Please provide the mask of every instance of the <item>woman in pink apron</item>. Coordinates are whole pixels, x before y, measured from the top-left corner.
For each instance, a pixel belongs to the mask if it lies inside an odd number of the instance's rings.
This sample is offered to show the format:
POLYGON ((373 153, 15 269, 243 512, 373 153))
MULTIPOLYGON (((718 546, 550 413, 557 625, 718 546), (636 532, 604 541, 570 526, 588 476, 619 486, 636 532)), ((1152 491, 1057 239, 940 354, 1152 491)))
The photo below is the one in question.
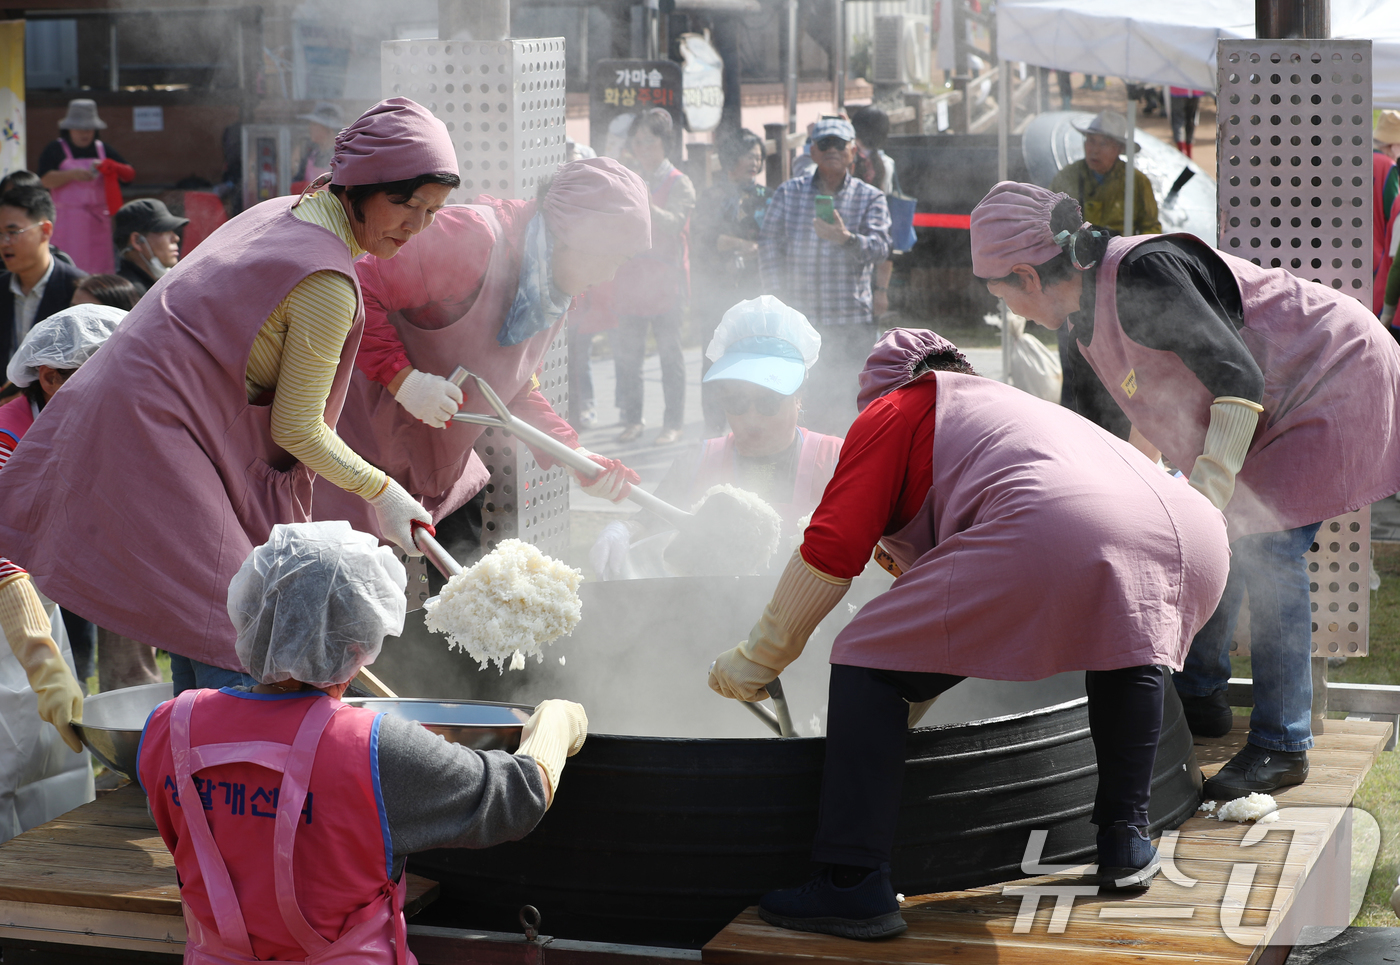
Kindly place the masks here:
POLYGON ((950 342, 927 330, 892 329, 877 344, 860 376, 859 415, 845 439, 839 465, 765 612, 745 643, 719 656, 711 670, 710 687, 735 700, 763 699, 766 685, 800 654, 813 628, 838 604, 878 543, 898 578, 888 591, 862 608, 832 646, 828 733, 819 826, 813 857, 824 869, 808 886, 766 895, 759 906, 764 919, 784 927, 869 939, 897 934, 905 928, 889 878, 907 731, 931 700, 966 677, 1034 681, 1060 672, 1084 670, 1100 781, 1091 821, 1097 825, 1100 887, 1144 890, 1159 866, 1145 833, 1167 669, 1178 669, 1193 636, 1217 604, 1229 567, 1224 519, 1205 499, 1159 470, 1136 450, 1069 411, 976 375, 950 342))
MULTIPOLYGON (((62 136, 46 148, 40 158, 39 171, 43 185, 52 193, 56 211, 52 243, 70 255, 77 267, 91 274, 111 274, 114 266, 111 214, 115 212, 110 203, 119 172, 123 181, 133 181, 134 172, 115 151, 111 151, 96 135, 98 130, 108 126, 98 115, 95 101, 78 99, 69 102, 67 114, 58 124, 62 136)), ((120 199, 120 189, 115 190, 116 199, 120 199)))
POLYGON ((522 837, 536 825, 553 799, 566 759, 583 745, 588 722, 581 706, 563 700, 544 701, 526 725, 518 752, 480 751, 445 742, 413 721, 342 705, 340 698, 353 676, 376 658, 385 636, 401 633, 405 612, 405 571, 391 551, 343 522, 276 525, 268 542, 254 549, 229 586, 227 606, 237 632, 237 652, 254 677, 254 687, 188 691, 151 712, 138 754, 138 776, 160 833, 175 860, 187 933, 184 961, 190 965, 224 965, 260 961, 394 965, 412 964, 404 916, 406 855, 434 847, 485 847, 522 837))
POLYGON ((1245 589, 1249 593, 1254 702, 1247 745, 1206 784, 1206 796, 1227 799, 1303 782, 1308 774, 1307 749, 1311 747, 1311 611, 1304 559, 1321 522, 1400 491, 1400 349, 1362 303, 1333 289, 1217 251, 1189 234, 1114 238, 1084 223, 1076 201, 1033 185, 1002 181, 983 199, 972 215, 973 270, 1013 310, 1054 329, 1066 323, 1096 375, 1137 430, 1227 516, 1232 552, 1230 580, 1219 608, 1193 645, 1184 670, 1173 678, 1194 733, 1215 737, 1228 732, 1233 721, 1226 690, 1230 667, 1228 646, 1245 589))
MULTIPOLYGON (((737 303, 724 314, 706 351, 712 364, 702 381, 714 388, 729 421, 731 432, 704 441, 694 452, 677 459, 655 492, 660 498, 686 508, 698 503, 712 486, 727 483, 757 494, 782 515, 784 539, 799 535, 835 469, 843 440, 799 427, 802 388, 811 367, 817 360, 822 340, 803 315, 770 295, 737 303)), ((589 554, 595 570, 603 580, 625 578, 630 544, 651 533, 674 527, 645 512, 630 520, 609 522, 589 554)))
MULTIPOLYGON (((577 433, 547 403, 534 378, 546 351, 559 332, 573 296, 611 277, 621 263, 650 244, 650 223, 645 186, 637 176, 612 159, 596 158, 569 162, 541 183, 538 200, 500 200, 481 195, 477 204, 445 207, 425 233, 409 242, 393 261, 362 260, 357 266, 366 306, 366 330, 338 430, 347 443, 417 496, 439 522, 481 491, 489 474, 472 449, 483 428, 450 420, 459 408, 491 414, 491 406, 467 384, 465 393, 446 379, 459 365, 484 378, 519 417, 578 449, 577 433)), ((374 533, 375 521, 362 505, 323 483, 317 487, 317 519, 349 519, 356 527, 374 533)), ((636 477, 618 462, 594 456, 608 471, 589 483, 589 490, 614 498, 623 480, 636 477)), ((534 453, 541 467, 555 465, 545 453, 534 453)))
POLYGON ((228 222, 155 284, 97 356, 70 379, 0 474, 0 545, 54 601, 104 628, 170 651, 177 690, 245 679, 223 602, 230 576, 275 524, 311 519, 313 480, 319 475, 334 479, 372 509, 380 532, 412 553, 411 520, 431 521, 419 503, 334 434, 364 322, 353 259, 362 253, 388 259, 429 222, 458 178, 451 140, 443 124, 413 101, 397 98, 379 103, 339 135, 331 190, 300 199, 272 199, 228 222))

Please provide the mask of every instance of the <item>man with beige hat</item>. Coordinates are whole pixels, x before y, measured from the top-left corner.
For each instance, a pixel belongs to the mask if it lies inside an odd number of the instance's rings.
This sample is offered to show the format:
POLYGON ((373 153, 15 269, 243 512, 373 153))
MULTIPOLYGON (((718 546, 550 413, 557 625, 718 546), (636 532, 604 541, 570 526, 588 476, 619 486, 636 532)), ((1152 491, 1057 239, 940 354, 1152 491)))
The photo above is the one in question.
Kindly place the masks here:
POLYGON ((1396 223, 1400 208, 1396 201, 1400 188, 1400 167, 1396 163, 1400 158, 1400 110, 1382 110, 1373 131, 1374 215, 1374 269, 1373 308, 1388 325, 1393 321, 1396 303, 1400 298, 1400 276, 1394 269, 1398 233, 1396 223))
POLYGON ((56 210, 53 243, 68 253, 79 269, 94 274, 113 272, 114 264, 110 215, 122 206, 122 196, 118 181, 131 182, 135 172, 118 153, 97 138, 97 131, 108 126, 98 115, 96 103, 90 99, 76 99, 69 102, 66 115, 58 123, 60 137, 45 147, 39 158, 38 171, 42 183, 52 194, 56 210))
MULTIPOLYGON (((1050 190, 1067 194, 1079 201, 1085 218, 1090 223, 1121 232, 1124 224, 1124 201, 1126 182, 1126 164, 1120 157, 1127 147, 1127 121, 1123 115, 1113 111, 1102 111, 1087 126, 1074 126, 1084 137, 1085 158, 1067 166, 1058 173, 1050 185, 1050 190)), ((1135 170, 1133 235, 1161 233, 1157 204, 1150 181, 1141 170, 1135 170)))

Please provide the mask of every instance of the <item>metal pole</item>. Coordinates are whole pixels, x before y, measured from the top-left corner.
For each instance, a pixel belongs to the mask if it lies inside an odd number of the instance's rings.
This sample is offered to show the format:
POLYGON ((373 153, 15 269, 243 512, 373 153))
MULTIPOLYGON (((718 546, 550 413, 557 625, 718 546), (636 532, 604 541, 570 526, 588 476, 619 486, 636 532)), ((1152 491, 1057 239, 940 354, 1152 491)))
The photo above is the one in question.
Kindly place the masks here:
POLYGON ((119 90, 120 84, 119 72, 118 33, 117 24, 115 18, 109 23, 109 90, 114 91, 119 90))
POLYGON ((1256 34, 1259 39, 1284 39, 1288 38, 1325 39, 1330 37, 1330 0, 1255 0, 1256 34))
POLYGON ((846 25, 844 0, 834 0, 834 21, 833 66, 835 84, 834 105, 836 113, 843 113, 846 85, 846 25))
MULTIPOLYGON (((1010 93, 1010 61, 1000 61, 998 75, 997 135, 998 139, 998 181, 1004 181, 1009 179, 1009 141, 1012 107, 1010 93)), ((1003 370, 1003 381, 1012 384, 1011 371, 1012 340, 1005 301, 999 306, 1002 321, 1001 335, 1003 370)))
POLYGON ((967 36, 966 0, 946 0, 952 4, 952 26, 954 46, 954 86, 962 95, 959 107, 960 121, 957 125, 959 133, 969 133, 973 115, 970 85, 970 63, 967 36))
POLYGON ((785 97, 788 113, 788 131, 794 134, 797 130, 798 68, 798 0, 786 0, 787 14, 787 27, 786 31, 787 41, 785 81, 785 97))
POLYGON ((493 41, 505 39, 510 34, 510 0, 438 0, 439 40, 464 40, 493 41))
POLYGON ((1135 170, 1135 138, 1137 101, 1129 98, 1126 109, 1127 125, 1127 140, 1125 145, 1126 169, 1124 200, 1125 205, 1123 235, 1130 236, 1134 234, 1135 170))

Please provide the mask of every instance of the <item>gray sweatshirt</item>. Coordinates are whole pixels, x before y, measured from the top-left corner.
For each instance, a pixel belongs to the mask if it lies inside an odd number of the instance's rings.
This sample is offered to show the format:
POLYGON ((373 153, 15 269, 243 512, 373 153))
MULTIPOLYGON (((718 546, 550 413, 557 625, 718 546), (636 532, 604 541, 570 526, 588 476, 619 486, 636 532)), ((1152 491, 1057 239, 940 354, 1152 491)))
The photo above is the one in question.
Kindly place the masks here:
POLYGON ((440 847, 482 848, 522 838, 538 824, 546 809, 546 794, 540 770, 534 759, 497 750, 479 751, 451 743, 413 721, 387 715, 380 718, 378 749, 379 783, 393 851, 393 876, 398 877, 408 854, 440 847))

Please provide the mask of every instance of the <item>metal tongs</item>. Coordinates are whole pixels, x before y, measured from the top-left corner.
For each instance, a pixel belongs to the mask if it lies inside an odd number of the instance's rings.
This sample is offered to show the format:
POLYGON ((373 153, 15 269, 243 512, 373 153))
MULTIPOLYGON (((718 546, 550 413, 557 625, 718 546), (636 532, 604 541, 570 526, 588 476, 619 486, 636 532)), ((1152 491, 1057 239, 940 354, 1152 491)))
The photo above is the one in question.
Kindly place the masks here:
MULTIPOLYGON (((511 413, 486 380, 459 366, 448 379, 460 388, 468 378, 474 380, 480 393, 495 412, 496 416, 460 411, 452 417, 456 421, 502 429, 514 435, 533 448, 548 453, 553 459, 586 476, 596 476, 601 466, 544 432, 528 424, 511 413)), ((626 498, 672 523, 679 525, 693 518, 691 514, 661 499, 633 484, 626 498)))
MULTIPOLYGON (((800 737, 793 723, 780 679, 776 677, 765 686, 774 706, 774 710, 770 710, 757 702, 738 701, 777 735, 783 737, 800 737)), ((713 671, 714 661, 709 668, 713 671)))

